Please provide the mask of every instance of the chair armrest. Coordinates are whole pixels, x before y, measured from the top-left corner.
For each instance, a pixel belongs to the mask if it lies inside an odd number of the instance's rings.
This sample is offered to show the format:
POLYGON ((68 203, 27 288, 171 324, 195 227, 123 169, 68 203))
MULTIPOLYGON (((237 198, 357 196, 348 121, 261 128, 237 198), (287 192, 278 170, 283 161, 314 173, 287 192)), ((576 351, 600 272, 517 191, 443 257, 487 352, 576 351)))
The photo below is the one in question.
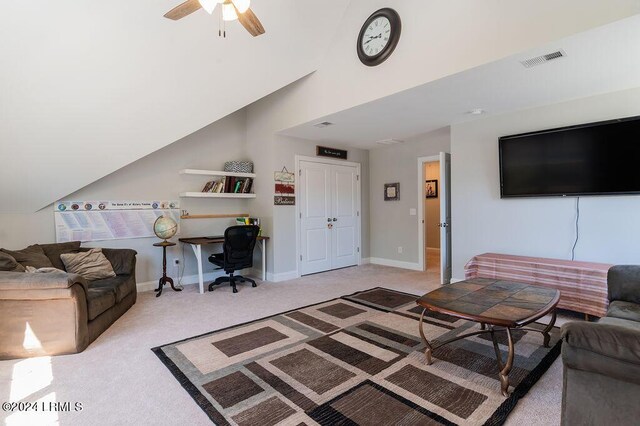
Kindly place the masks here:
POLYGON ((109 261, 117 275, 135 275, 136 258, 137 252, 131 249, 121 249, 103 248, 102 252, 109 261))
POLYGON ((605 318, 606 323, 572 322, 562 325, 562 356, 565 367, 599 374, 625 381, 640 384, 640 324, 630 321, 612 318, 605 318))
POLYGON ((31 290, 66 289, 71 287, 75 284, 80 284, 86 291, 88 284, 86 280, 79 275, 66 273, 62 272, 42 273, 6 272, 0 272, 0 291, 9 290, 31 290))
POLYGON ((636 265, 617 265, 610 268, 608 272, 607 283, 608 281, 608 296, 610 301, 621 300, 640 304, 640 266, 636 265))

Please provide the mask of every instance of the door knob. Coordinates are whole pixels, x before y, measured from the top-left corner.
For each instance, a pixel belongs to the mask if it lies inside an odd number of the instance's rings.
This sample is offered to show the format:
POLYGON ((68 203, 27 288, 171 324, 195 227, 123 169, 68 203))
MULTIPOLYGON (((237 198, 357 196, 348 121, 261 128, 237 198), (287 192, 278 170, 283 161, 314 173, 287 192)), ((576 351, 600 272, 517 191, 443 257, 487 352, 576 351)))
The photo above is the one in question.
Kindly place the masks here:
POLYGON ((327 218, 327 222, 331 222, 333 220, 331 218, 327 218))
POLYGON ((337 220, 338 219, 334 217, 333 220, 333 222, 336 222, 337 220))
POLYGON ((327 227, 328 225, 328 229, 332 229, 333 225, 334 224, 328 224, 327 227))

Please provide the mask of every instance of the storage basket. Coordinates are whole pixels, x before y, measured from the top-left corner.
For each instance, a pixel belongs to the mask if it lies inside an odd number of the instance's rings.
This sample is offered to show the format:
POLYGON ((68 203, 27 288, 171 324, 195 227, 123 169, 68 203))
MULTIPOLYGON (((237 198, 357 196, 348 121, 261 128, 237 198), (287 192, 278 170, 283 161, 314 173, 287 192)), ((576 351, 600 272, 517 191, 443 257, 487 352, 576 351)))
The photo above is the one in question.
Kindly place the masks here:
POLYGON ((253 162, 249 161, 229 161, 225 162, 224 169, 225 172, 244 173, 253 173, 253 162))

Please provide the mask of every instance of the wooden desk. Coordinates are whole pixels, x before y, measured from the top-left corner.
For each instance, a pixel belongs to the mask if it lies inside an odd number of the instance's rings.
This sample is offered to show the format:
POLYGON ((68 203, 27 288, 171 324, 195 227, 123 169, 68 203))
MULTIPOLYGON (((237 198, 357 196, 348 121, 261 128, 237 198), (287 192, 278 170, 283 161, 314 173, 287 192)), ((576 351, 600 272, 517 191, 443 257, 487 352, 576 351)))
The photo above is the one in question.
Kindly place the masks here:
MULTIPOLYGON (((224 236, 207 236, 205 237, 197 237, 179 238, 180 242, 190 245, 197 260, 198 267, 199 291, 202 295, 204 292, 204 279, 202 259, 202 251, 201 249, 202 245, 215 244, 219 244, 224 243, 224 236)), ((262 280, 266 282, 266 243, 269 238, 270 237, 260 236, 257 239, 257 246, 260 248, 262 256, 262 280)))

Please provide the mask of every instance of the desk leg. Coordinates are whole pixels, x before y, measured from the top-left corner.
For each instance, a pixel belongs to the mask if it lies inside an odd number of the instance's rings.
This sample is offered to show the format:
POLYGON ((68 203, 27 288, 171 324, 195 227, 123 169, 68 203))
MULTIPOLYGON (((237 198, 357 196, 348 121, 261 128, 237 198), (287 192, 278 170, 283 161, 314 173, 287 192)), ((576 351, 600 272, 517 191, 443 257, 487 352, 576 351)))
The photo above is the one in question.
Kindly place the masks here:
POLYGON ((266 259, 267 255, 266 250, 266 240, 262 240, 261 242, 262 250, 262 280, 266 282, 266 259))
POLYGON ((197 244, 190 244, 193 251, 197 261, 198 271, 199 286, 199 290, 200 294, 204 294, 204 287, 203 268, 202 264, 201 245, 197 244))

